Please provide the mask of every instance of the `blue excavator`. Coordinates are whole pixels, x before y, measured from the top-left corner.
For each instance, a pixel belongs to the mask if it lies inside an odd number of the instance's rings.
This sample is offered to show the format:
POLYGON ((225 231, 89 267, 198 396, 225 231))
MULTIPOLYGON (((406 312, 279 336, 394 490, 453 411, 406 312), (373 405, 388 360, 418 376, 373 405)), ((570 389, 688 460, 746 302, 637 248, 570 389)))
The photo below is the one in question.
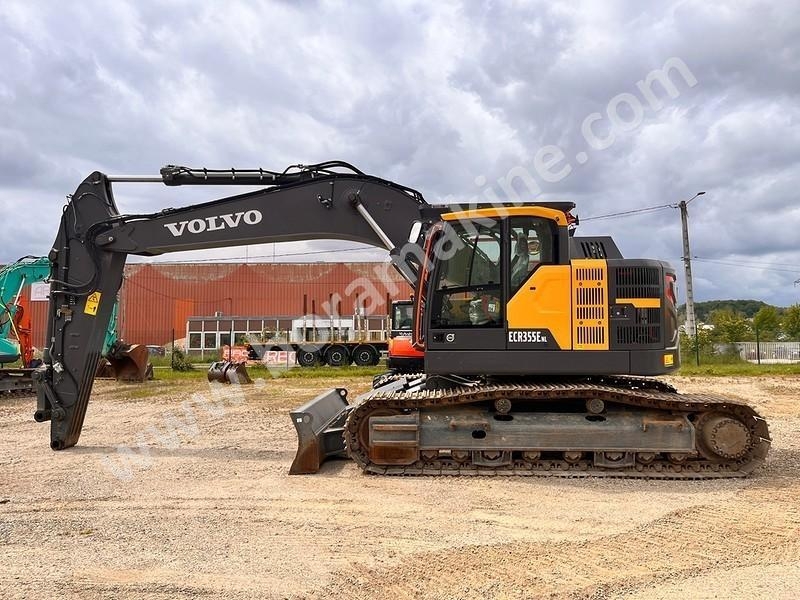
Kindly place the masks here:
MULTIPOLYGON (((36 356, 32 342, 30 311, 23 292, 25 288, 39 282, 46 281, 50 275, 50 263, 47 257, 26 256, 0 270, 0 395, 35 395, 32 377, 33 370, 42 363, 36 356), (19 362, 19 367, 4 367, 19 362)), ((149 363, 147 348, 142 345, 129 345, 119 340, 117 332, 117 307, 116 303, 106 333, 102 354, 103 358, 97 372, 98 376, 130 381, 142 381, 147 378, 152 378, 152 367, 149 363)))

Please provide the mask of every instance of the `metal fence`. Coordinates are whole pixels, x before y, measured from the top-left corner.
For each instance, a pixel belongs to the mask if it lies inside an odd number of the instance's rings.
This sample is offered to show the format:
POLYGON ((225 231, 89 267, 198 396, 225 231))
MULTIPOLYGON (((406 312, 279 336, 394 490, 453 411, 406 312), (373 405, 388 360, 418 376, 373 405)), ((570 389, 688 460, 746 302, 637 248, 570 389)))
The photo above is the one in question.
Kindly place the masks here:
POLYGON ((800 342, 738 342, 733 345, 743 360, 754 363, 776 364, 779 363, 796 363, 800 362, 800 342))

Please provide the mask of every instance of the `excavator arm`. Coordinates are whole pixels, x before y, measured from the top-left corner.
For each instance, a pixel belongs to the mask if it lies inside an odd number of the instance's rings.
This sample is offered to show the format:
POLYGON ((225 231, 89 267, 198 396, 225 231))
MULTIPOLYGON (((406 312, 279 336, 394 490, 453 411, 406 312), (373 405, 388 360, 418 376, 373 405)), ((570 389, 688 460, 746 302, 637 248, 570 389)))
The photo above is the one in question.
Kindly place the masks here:
POLYGON ((332 162, 308 166, 297 166, 278 173, 264 170, 211 170, 169 166, 162 169, 160 177, 108 176, 96 171, 86 178, 71 197, 63 213, 58 234, 49 256, 51 288, 48 327, 48 347, 44 353, 44 363, 37 371, 37 422, 51 421, 51 448, 57 451, 75 445, 79 439, 101 350, 123 275, 127 254, 151 256, 170 252, 284 241, 334 239, 358 242, 388 249, 395 267, 414 285, 422 255, 418 245, 426 220, 427 203, 418 191, 364 174, 346 163, 332 162), (168 209, 149 215, 120 215, 112 193, 112 184, 119 182, 178 185, 259 185, 263 189, 182 208, 168 209))

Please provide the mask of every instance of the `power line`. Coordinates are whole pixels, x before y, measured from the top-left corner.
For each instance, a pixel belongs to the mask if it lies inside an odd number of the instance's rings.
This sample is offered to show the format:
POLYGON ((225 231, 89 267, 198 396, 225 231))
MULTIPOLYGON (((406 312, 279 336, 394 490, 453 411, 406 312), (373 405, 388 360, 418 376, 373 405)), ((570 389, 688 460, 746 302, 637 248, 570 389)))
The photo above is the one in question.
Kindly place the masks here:
POLYGON ((642 213, 660 211, 669 208, 675 208, 675 205, 667 204, 665 205, 661 205, 648 207, 626 211, 605 214, 581 218, 580 221, 583 222, 593 220, 597 220, 618 217, 631 216, 642 213))
MULTIPOLYGON (((761 261, 736 260, 736 262, 732 259, 728 262, 734 262, 737 264, 745 265, 749 265, 770 266, 770 267, 779 266, 791 267, 796 270, 800 270, 800 265, 793 263, 760 262, 761 261)), ((696 260, 702 260, 712 262, 716 261, 721 259, 713 259, 702 257, 694 256, 693 258, 696 260)))
POLYGON ((706 262, 742 268, 780 272, 797 273, 800 269, 800 267, 789 269, 771 267, 755 264, 750 264, 742 262, 727 261, 711 259, 703 259, 694 257, 696 261, 706 262))
POLYGON ((380 248, 365 247, 352 247, 350 248, 324 250, 263 255, 248 255, 233 257, 227 257, 203 259, 182 260, 168 261, 150 261, 139 263, 130 263, 133 264, 184 264, 188 262, 193 263, 217 263, 225 261, 244 260, 248 260, 262 258, 279 258, 293 256, 303 256, 323 254, 335 254, 345 252, 370 251, 380 251, 380 248))

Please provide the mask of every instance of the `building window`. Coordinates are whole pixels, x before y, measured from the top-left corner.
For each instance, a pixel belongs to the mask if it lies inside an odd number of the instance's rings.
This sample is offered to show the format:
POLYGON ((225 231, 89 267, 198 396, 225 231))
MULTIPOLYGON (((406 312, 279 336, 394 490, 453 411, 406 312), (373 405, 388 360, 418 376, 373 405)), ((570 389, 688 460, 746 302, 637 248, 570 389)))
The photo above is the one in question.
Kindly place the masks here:
POLYGON ((197 349, 197 350, 201 349, 201 339, 202 333, 189 333, 189 349, 197 349))
POLYGON ((204 349, 217 349, 217 332, 208 332, 204 334, 204 349))

